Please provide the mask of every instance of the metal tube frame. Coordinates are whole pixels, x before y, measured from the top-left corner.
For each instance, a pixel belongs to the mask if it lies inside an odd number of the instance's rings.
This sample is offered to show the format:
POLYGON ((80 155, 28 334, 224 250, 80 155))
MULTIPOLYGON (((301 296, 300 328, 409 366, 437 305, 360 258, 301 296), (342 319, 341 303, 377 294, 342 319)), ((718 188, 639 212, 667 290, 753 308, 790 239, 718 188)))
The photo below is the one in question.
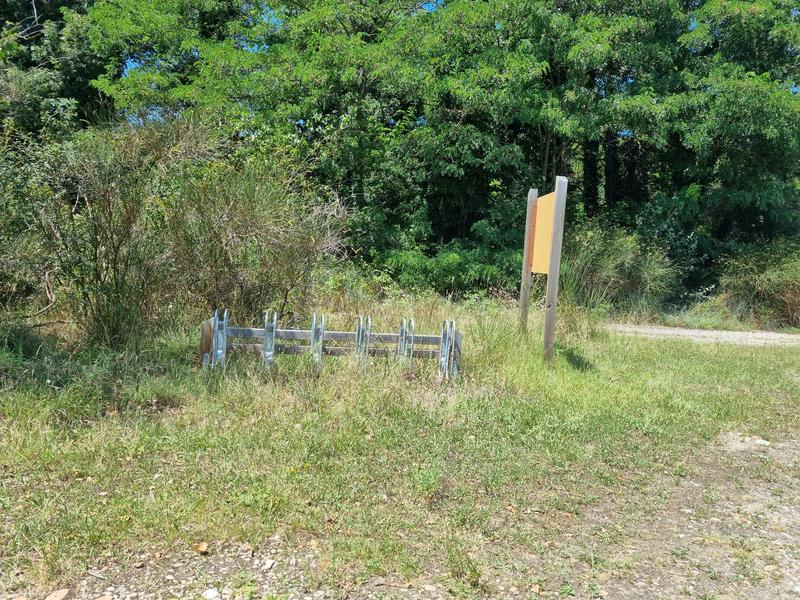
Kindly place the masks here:
POLYGON ((262 357, 262 365, 270 368, 274 366, 275 358, 275 346, 277 326, 277 312, 266 311, 264 317, 264 331, 262 357))
POLYGON ((215 309, 212 325, 212 344, 210 362, 210 366, 212 371, 217 368, 219 368, 224 371, 226 363, 229 314, 227 309, 224 310, 222 320, 219 316, 219 310, 215 309))
POLYGON ((225 370, 228 350, 241 350, 256 351, 260 353, 262 366, 269 368, 274 366, 277 354, 298 354, 309 353, 318 373, 322 370, 324 354, 341 356, 353 352, 361 365, 367 367, 370 356, 393 356, 408 369, 412 367, 414 357, 433 357, 438 359, 438 372, 445 381, 457 377, 461 369, 462 335, 452 320, 444 320, 440 336, 428 335, 416 335, 414 319, 402 319, 398 333, 373 333, 371 318, 367 316, 358 316, 355 332, 326 331, 326 316, 313 314, 310 329, 304 330, 278 329, 278 314, 272 310, 264 313, 264 329, 229 327, 229 310, 222 311, 215 310, 213 318, 203 323, 211 323, 211 338, 210 351, 201 357, 203 368, 225 370), (262 338, 262 344, 242 343, 229 344, 229 338, 262 338), (354 346, 338 346, 326 347, 325 340, 354 342, 354 346), (283 340, 308 341, 308 345, 280 344, 276 341, 283 340), (394 342, 398 345, 394 351, 384 346, 394 342), (433 344, 438 345, 438 350, 424 348, 433 344), (373 342, 384 345, 373 348, 373 342), (415 348, 418 342, 422 345, 422 349, 415 348))

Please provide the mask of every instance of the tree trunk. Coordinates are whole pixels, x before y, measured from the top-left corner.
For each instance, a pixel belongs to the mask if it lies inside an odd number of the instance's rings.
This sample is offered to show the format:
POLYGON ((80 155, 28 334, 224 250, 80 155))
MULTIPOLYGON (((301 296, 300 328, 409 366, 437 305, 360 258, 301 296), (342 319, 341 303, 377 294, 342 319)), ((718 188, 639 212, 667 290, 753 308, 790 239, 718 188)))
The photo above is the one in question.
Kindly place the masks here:
POLYGON ((610 131, 606 131, 604 135, 604 189, 605 203, 607 208, 613 208, 619 199, 619 162, 617 140, 616 135, 610 131))
POLYGON ((598 190, 600 181, 599 176, 599 140, 587 140, 582 143, 583 165, 583 201, 584 209, 587 215, 592 216, 596 214, 599 208, 598 201, 598 190))
POLYGON ((630 139, 624 143, 624 177, 620 184, 620 195, 636 204, 643 204, 648 199, 646 171, 644 162, 645 160, 645 149, 636 139, 630 139))

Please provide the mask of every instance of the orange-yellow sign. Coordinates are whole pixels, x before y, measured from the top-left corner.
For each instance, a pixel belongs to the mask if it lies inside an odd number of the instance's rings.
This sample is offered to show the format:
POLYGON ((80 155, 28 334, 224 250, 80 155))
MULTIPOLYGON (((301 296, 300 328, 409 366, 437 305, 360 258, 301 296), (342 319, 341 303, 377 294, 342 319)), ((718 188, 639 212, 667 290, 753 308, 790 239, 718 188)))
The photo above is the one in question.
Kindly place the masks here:
POLYGON ((532 229, 533 240, 532 263, 531 272, 547 274, 549 270, 555 221, 555 191, 538 198, 536 202, 535 220, 532 229))

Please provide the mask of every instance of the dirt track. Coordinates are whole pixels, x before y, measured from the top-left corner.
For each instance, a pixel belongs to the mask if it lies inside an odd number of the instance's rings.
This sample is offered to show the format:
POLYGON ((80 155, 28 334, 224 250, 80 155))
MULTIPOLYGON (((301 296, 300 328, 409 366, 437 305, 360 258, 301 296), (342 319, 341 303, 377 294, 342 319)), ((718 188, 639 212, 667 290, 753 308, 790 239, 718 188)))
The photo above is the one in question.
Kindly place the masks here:
POLYGON ((734 331, 706 330, 670 327, 621 324, 610 324, 609 329, 625 334, 641 336, 651 338, 684 339, 696 342, 753 346, 800 346, 800 335, 761 331, 734 331))

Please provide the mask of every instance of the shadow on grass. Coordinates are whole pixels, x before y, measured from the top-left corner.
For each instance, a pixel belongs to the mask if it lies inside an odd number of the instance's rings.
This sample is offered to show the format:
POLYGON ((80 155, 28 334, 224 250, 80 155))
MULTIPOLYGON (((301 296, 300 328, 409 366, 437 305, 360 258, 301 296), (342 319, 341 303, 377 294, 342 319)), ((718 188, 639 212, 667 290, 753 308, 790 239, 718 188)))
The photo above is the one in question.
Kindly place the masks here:
POLYGON ((571 347, 557 344, 555 346, 557 354, 564 357, 568 364, 574 369, 581 372, 585 372, 594 368, 594 363, 587 358, 579 351, 571 347))
POLYGON ((156 413, 179 407, 186 392, 186 382, 190 380, 196 353, 196 342, 190 335, 180 334, 162 336, 155 339, 146 347, 137 349, 91 346, 61 347, 55 337, 40 334, 24 322, 0 326, 0 396, 6 395, 9 401, 0 405, 0 416, 46 415, 64 426, 78 425, 111 414, 139 416, 143 413, 156 413))
POLYGON ((41 352, 49 347, 55 348, 57 340, 51 336, 43 336, 32 327, 22 322, 15 322, 11 322, 0 326, 0 349, 4 350, 17 356, 21 359, 29 359, 36 358, 41 352))

